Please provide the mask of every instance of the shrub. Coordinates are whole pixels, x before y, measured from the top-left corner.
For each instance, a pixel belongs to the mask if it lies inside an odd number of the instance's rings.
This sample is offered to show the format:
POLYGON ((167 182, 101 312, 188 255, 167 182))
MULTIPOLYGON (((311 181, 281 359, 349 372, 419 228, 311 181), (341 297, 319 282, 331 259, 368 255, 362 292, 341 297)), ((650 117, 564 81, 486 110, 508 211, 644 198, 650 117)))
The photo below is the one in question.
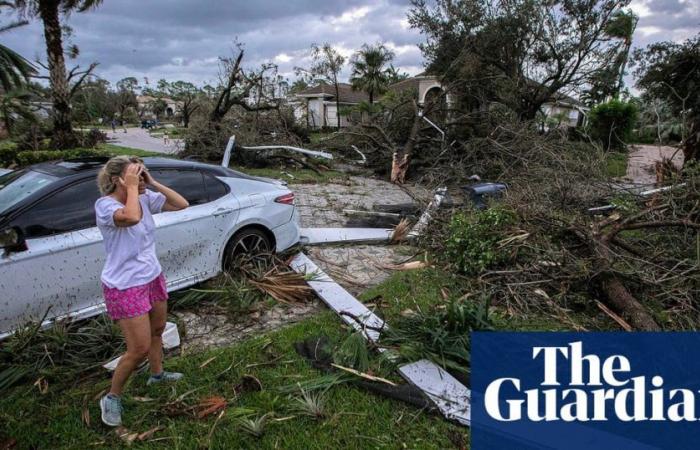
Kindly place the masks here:
POLYGON ((506 262, 510 257, 506 249, 499 248, 499 242, 503 240, 508 230, 513 226, 516 218, 514 212, 503 207, 496 207, 488 210, 454 214, 449 226, 449 235, 446 245, 446 255, 450 262, 457 265, 459 271, 469 275, 476 274, 484 270, 506 262))
POLYGON ((17 151, 17 146, 14 142, 8 141, 0 144, 0 167, 7 167, 12 165, 15 161, 18 150, 17 151))
POLYGON ((107 139, 107 135, 103 132, 98 129, 94 128, 87 132, 79 134, 79 139, 81 147, 90 148, 95 148, 100 144, 105 143, 107 139))
POLYGON ((608 150, 622 150, 630 140, 633 128, 636 122, 638 112, 636 106, 631 102, 625 102, 615 99, 608 102, 600 104, 591 109, 589 116, 589 127, 591 136, 600 142, 608 150))
POLYGON ((81 158, 85 157, 102 156, 106 154, 102 151, 91 149, 75 149, 71 150, 51 150, 29 151, 21 151, 16 154, 15 161, 19 166, 26 166, 43 162, 64 159, 81 158))

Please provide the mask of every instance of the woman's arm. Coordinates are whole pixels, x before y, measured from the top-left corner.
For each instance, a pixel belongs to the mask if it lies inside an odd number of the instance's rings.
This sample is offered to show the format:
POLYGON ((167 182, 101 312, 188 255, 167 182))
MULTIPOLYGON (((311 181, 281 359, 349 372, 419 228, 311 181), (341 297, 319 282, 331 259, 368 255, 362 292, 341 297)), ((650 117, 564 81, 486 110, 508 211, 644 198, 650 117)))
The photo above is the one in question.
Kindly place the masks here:
POLYGON ((162 211, 178 211, 187 208, 189 205, 188 201, 178 193, 172 189, 160 183, 153 179, 148 170, 144 170, 143 174, 144 176, 144 181, 151 186, 157 191, 163 194, 166 198, 165 204, 163 206, 162 211))
POLYGON ((116 226, 121 227, 128 227, 139 223, 142 217, 142 213, 139 198, 139 181, 143 167, 138 164, 131 164, 127 167, 124 178, 119 177, 119 183, 124 186, 127 193, 127 198, 125 203, 125 207, 115 211, 113 218, 116 226))

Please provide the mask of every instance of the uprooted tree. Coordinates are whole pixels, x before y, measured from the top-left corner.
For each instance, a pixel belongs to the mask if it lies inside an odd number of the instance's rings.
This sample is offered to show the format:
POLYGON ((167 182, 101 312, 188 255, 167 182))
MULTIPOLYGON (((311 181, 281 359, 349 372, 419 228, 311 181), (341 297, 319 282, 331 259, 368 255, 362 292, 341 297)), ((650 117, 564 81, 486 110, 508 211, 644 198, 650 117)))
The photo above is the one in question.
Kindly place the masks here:
POLYGON ((192 126, 185 139, 186 143, 185 154, 203 157, 208 160, 219 158, 227 141, 235 129, 237 141, 249 130, 245 126, 250 118, 247 113, 269 112, 278 114, 280 107, 279 101, 269 97, 265 89, 259 89, 265 79, 272 73, 276 72, 276 66, 267 63, 256 70, 245 71, 242 64, 244 55, 243 49, 239 48, 234 57, 220 58, 219 77, 219 85, 206 94, 203 100, 205 113, 201 121, 192 126))
MULTIPOLYGON (((467 261, 486 261, 486 265, 470 275, 471 290, 488 294, 496 305, 515 318, 533 313, 553 316, 572 327, 580 329, 597 325, 585 322, 605 311, 623 327, 640 330, 695 329, 700 323, 700 270, 698 266, 698 243, 700 227, 700 169, 692 163, 684 168, 683 182, 649 198, 623 191, 609 183, 605 170, 605 153, 587 143, 567 141, 565 134, 551 133, 542 135, 528 125, 516 122, 503 122, 486 137, 476 137, 461 143, 462 152, 433 170, 433 179, 442 183, 454 180, 462 182, 464 173, 477 173, 488 180, 503 180, 509 184, 508 194, 500 205, 484 212, 474 212, 466 217, 475 223, 486 220, 500 208, 508 210, 509 221, 499 221, 500 227, 477 228, 483 235, 451 235, 453 228, 436 223, 434 232, 425 234, 436 255, 444 255, 446 243, 450 243, 452 251, 448 264, 456 264, 455 250, 467 261), (607 212, 589 212, 588 208, 603 206, 611 202, 615 209, 607 212), (487 248, 472 245, 485 241, 493 243, 487 248)), ((444 217, 448 224, 457 219, 444 217)))

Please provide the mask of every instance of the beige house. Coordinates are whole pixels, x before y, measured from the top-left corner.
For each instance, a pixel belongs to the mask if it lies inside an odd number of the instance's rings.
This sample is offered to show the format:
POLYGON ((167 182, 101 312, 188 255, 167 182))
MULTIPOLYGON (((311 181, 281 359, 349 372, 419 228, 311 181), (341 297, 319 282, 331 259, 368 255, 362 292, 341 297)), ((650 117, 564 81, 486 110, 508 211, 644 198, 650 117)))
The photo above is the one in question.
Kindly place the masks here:
MULTIPOLYGON (((151 106, 154 101, 158 100, 158 98, 147 95, 140 95, 136 97, 137 103, 137 113, 141 119, 156 119, 156 114, 152 111, 151 106)), ((179 110, 181 106, 181 102, 176 101, 170 98, 162 97, 161 100, 165 101, 166 105, 167 105, 162 117, 166 119, 172 119, 179 110)))
MULTIPOLYGON (((585 113, 588 109, 581 102, 570 96, 559 94, 550 101, 542 105, 542 110, 545 120, 545 129, 552 126, 565 127, 574 127, 583 125, 585 122, 585 113)), ((391 85, 389 89, 393 91, 399 92, 410 89, 414 90, 418 96, 418 104, 422 105, 433 96, 439 95, 444 89, 437 76, 421 74, 415 76, 391 85)), ((452 99, 449 93, 445 97, 447 104, 451 103, 452 99)))
MULTIPOLYGON (((299 121, 306 120, 306 125, 310 128, 333 127, 337 126, 337 120, 338 114, 335 95, 335 86, 326 84, 320 84, 316 86, 308 88, 296 94, 296 100, 295 115, 299 121)), ((339 83, 339 101, 341 109, 344 107, 353 106, 365 101, 369 100, 367 93, 353 90, 351 85, 346 83, 339 83)), ((340 115, 340 127, 347 127, 351 125, 351 117, 340 115)))
MULTIPOLYGON (((389 90, 397 92, 401 92, 407 90, 414 90, 418 95, 418 104, 422 105, 433 96, 440 95, 444 89, 437 76, 420 74, 393 84, 389 86, 389 90)), ((446 98, 447 104, 451 103, 451 97, 447 93, 446 98)))

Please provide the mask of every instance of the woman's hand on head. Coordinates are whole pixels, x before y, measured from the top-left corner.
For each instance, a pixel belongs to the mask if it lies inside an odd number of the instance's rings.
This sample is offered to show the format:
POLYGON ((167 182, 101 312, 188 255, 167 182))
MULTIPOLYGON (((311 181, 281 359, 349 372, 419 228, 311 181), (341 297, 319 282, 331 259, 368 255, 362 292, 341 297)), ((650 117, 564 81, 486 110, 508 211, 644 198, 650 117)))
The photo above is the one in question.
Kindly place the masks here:
POLYGON ((143 168, 142 174, 144 181, 146 184, 151 186, 153 185, 155 181, 148 170, 145 166, 142 166, 143 168))
POLYGON ((128 165, 123 176, 118 179, 120 183, 124 188, 134 187, 138 188, 139 184, 140 177, 144 169, 142 165, 134 163, 128 165))

